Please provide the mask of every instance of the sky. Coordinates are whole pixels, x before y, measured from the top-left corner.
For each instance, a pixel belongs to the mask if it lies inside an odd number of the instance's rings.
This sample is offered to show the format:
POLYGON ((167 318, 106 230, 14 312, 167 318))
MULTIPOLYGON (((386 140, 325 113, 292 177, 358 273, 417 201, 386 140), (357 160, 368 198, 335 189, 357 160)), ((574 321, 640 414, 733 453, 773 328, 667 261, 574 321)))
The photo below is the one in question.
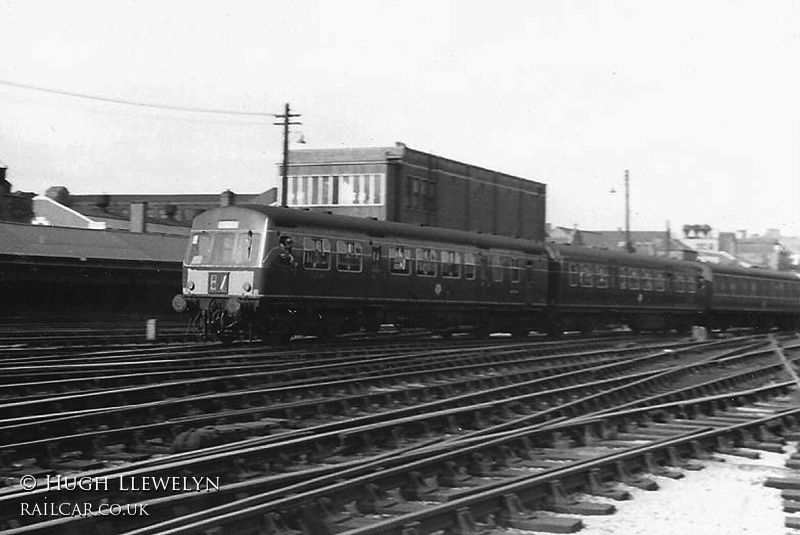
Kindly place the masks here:
POLYGON ((784 235, 800 235, 800 2, 792 0, 614 1, 539 1, 349 0, 300 2, 169 0, 146 1, 0 0, 0 156, 15 190, 44 193, 49 186, 63 185, 76 194, 261 192, 277 184, 283 139, 273 116, 287 103, 301 115, 291 137, 293 148, 389 146, 400 140, 409 147, 548 184, 547 221, 554 225, 592 229, 615 229, 625 226, 624 172, 630 172, 630 209, 632 230, 663 230, 668 223, 677 234, 684 224, 707 224, 722 231, 780 229, 784 235), (301 133, 307 144, 295 145, 301 133))

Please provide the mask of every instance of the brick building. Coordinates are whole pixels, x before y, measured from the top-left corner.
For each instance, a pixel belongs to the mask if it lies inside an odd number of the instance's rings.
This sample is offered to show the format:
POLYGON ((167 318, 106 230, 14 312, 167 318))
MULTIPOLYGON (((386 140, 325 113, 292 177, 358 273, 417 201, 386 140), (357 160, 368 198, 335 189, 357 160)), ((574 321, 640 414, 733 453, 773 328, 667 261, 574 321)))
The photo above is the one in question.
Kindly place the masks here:
POLYGON ((287 204, 292 207, 320 210, 345 215, 495 234, 544 241, 545 234, 546 185, 541 183, 415 150, 399 143, 392 147, 294 150, 289 152, 287 204))

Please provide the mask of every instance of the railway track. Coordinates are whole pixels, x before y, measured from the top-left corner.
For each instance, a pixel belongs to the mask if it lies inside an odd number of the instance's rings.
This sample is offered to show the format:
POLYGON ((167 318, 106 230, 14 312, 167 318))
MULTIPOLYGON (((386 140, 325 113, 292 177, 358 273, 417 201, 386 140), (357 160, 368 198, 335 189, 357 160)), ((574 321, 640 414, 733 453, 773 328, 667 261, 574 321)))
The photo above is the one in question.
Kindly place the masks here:
MULTIPOLYGON (((114 405, 108 403, 102 408, 83 408, 104 401, 118 402, 122 396, 119 390, 73 394, 11 402, 0 406, 6 414, 20 414, 0 421, 0 432, 9 460, 18 461, 23 454, 35 458, 38 465, 58 465, 58 450, 70 452, 81 451, 84 457, 98 456, 111 443, 117 451, 126 444, 136 444, 135 448, 126 448, 130 457, 147 455, 146 433, 155 444, 151 450, 161 453, 172 438, 172 451, 192 439, 181 431, 212 425, 224 418, 225 423, 204 434, 213 436, 216 443, 239 439, 244 434, 270 433, 278 427, 293 429, 336 418, 352 418, 361 413, 361 418, 368 422, 404 415, 445 410, 462 405, 499 397, 507 398, 521 389, 558 385, 563 387, 535 403, 550 403, 574 384, 636 366, 635 353, 650 353, 642 362, 648 366, 661 358, 661 351, 675 351, 678 345, 670 343, 665 346, 601 350, 549 357, 531 354, 531 349, 517 345, 493 347, 491 351, 444 350, 439 357, 448 359, 448 368, 435 363, 430 354, 420 362, 417 355, 387 358, 394 368, 392 374, 366 375, 361 366, 373 371, 377 368, 374 361, 351 363, 359 370, 348 373, 349 369, 340 363, 336 369, 354 378, 322 382, 280 383, 271 388, 235 390, 232 381, 222 382, 209 393, 143 403, 114 405), (43 407, 61 409, 56 413, 43 412, 43 407), (65 408, 69 400, 78 404, 65 408)), ((135 399, 144 390, 124 388, 121 392, 135 399)), ((173 391, 174 382, 157 387, 173 391)), ((312 367, 327 368, 329 363, 312 367)))
MULTIPOLYGON (((654 414, 699 421, 701 413, 719 409, 729 399, 746 400, 758 396, 785 395, 790 385, 780 380, 781 370, 764 339, 748 339, 670 347, 628 348, 615 356, 585 350, 568 365, 564 357, 520 357, 520 348, 493 351, 507 359, 477 364, 458 377, 443 369, 437 376, 425 367, 427 385, 418 375, 387 384, 387 375, 375 377, 368 371, 356 381, 378 380, 370 388, 376 392, 353 391, 339 385, 290 402, 293 417, 274 417, 270 435, 161 458, 167 442, 140 444, 139 456, 155 456, 135 463, 127 448, 103 446, 99 433, 91 440, 92 448, 68 455, 55 451, 51 444, 70 445, 67 437, 47 436, 38 444, 17 442, 11 450, 28 452, 44 446, 46 468, 37 476, 86 474, 93 478, 185 477, 221 477, 221 490, 199 496, 127 492, 119 488, 79 496, 83 502, 97 504, 102 500, 146 505, 166 520, 178 510, 186 512, 219 507, 244 499, 267 494, 282 504, 227 526, 216 514, 212 520, 189 517, 183 522, 215 522, 219 533, 246 533, 243 525, 258 525, 268 533, 332 533, 352 529, 369 529, 350 524, 373 525, 369 501, 387 504, 387 500, 406 505, 392 511, 419 505, 420 494, 377 483, 359 487, 373 493, 341 504, 341 497, 357 491, 310 498, 293 510, 280 501, 304 488, 317 493, 326 478, 341 478, 345 470, 373 470, 380 465, 382 474, 395 465, 423 489, 431 485, 430 476, 412 477, 408 462, 422 462, 433 455, 453 455, 461 461, 429 469, 451 483, 474 476, 470 488, 481 478, 497 478, 498 474, 484 475, 516 459, 538 460, 529 453, 539 449, 569 449, 565 445, 606 440, 623 427, 621 416, 652 422, 654 414), (538 374, 534 379, 522 371, 524 362, 538 374), (310 519, 323 519, 322 524, 309 527, 310 519), (120 464, 109 469, 109 459, 120 464), (296 509, 306 514, 286 514, 296 509), (335 412, 320 407, 339 407, 335 412)), ((12 515, 5 526, 19 533, 119 533, 118 518, 66 518, 27 525, 12 515)), ((15 511, 25 500, 48 499, 50 503, 77 498, 75 492, 21 492, 13 488, 0 495, 1 510, 15 511)), ((145 517, 129 517, 125 529, 145 529, 144 534, 185 528, 163 524, 153 528, 135 524, 145 517)), ((32 467, 19 458, 14 473, 4 471, 11 480, 32 467)), ((455 516, 463 523, 480 517, 470 507, 455 516)), ((315 383, 304 382, 288 387, 312 393, 315 383)), ((788 341, 784 346, 791 359, 796 357, 796 348, 788 341)), ((75 416, 84 418, 104 411, 89 411, 75 416)), ((408 367, 421 366, 407 355, 408 367)), ((15 423, 35 426, 45 420, 15 423)), ((453 369, 465 367, 463 362, 454 362, 453 369)), ((199 533, 216 533, 196 526, 199 533)), ((441 358, 454 361, 452 352, 441 358)), ((404 369, 394 376, 412 373, 404 369)))

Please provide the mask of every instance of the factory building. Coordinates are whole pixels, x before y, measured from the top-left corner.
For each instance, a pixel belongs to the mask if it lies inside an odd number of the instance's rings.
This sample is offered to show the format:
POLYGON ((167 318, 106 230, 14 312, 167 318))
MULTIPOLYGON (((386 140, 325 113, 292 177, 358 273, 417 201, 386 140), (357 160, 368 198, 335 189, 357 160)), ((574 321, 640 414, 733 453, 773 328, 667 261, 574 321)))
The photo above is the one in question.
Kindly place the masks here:
POLYGON ((402 142, 390 147, 293 150, 289 152, 286 200, 289 207, 326 211, 337 214, 479 232, 544 241, 545 234, 546 185, 541 183, 408 148, 402 142))

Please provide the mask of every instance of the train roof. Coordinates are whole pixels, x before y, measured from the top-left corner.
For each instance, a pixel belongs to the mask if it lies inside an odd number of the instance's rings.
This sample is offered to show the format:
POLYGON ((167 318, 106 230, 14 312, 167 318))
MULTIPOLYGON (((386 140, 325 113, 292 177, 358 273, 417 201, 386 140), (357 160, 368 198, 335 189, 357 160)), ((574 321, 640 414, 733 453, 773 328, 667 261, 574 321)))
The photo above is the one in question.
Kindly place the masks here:
POLYGON ((201 214, 195 219, 195 224, 207 224, 209 219, 224 218, 226 213, 233 215, 239 210, 247 210, 263 214, 278 226, 283 227, 309 226, 331 230, 362 233, 372 237, 430 241, 483 248, 512 249, 534 254, 546 254, 546 249, 543 244, 532 240, 456 230, 376 220, 371 218, 362 218, 331 214, 324 212, 282 207, 255 205, 237 205, 228 207, 220 207, 201 214))
POLYGON ((800 279, 800 273, 794 272, 785 272, 753 267, 749 268, 736 266, 728 266, 712 265, 712 271, 716 274, 723 274, 764 278, 787 280, 796 281, 800 279))
POLYGON ((586 247, 567 245, 551 245, 559 260, 566 258, 589 262, 623 262, 629 265, 666 269, 689 268, 701 269, 702 265, 696 262, 658 257, 646 255, 586 247))
POLYGON ((0 223, 0 255, 39 257, 60 257, 67 258, 180 263, 186 248, 186 237, 160 234, 133 233, 126 231, 84 229, 9 223, 0 223))

